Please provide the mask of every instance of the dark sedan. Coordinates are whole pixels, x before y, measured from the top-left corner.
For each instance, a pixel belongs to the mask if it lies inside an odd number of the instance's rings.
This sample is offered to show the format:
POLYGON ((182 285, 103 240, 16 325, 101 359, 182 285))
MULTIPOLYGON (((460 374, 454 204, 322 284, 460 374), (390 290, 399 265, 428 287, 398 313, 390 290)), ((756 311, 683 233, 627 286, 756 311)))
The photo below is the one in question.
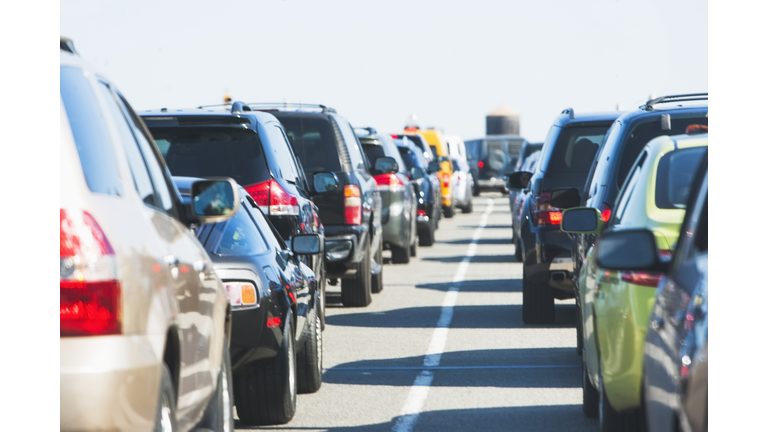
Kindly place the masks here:
POLYGON ((409 138, 405 137, 394 139, 408 172, 408 176, 414 186, 417 197, 417 219, 419 246, 432 246, 434 242, 434 232, 438 226, 441 215, 440 187, 438 179, 434 174, 439 166, 435 163, 430 164, 423 155, 423 153, 409 138))
MULTIPOLYGON (((291 420, 295 412, 297 392, 308 393, 317 391, 322 383, 322 337, 320 320, 317 309, 319 298, 318 282, 312 270, 296 257, 300 254, 316 255, 323 252, 323 237, 316 234, 298 234, 293 236, 290 250, 247 191, 240 186, 240 205, 235 215, 225 222, 202 225, 196 228, 198 239, 208 253, 215 271, 227 289, 232 312, 230 353, 232 362, 235 403, 240 420, 247 424, 283 424, 291 420)), ((184 177, 173 177, 183 199, 188 200, 192 183, 200 179, 184 177)))

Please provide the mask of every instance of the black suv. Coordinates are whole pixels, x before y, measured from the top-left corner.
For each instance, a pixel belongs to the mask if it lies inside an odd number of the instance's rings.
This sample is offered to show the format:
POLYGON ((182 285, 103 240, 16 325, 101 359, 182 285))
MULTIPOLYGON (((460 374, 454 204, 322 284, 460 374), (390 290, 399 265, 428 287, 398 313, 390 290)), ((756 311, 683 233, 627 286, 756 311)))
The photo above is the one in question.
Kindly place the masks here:
MULTIPOLYGON (((644 147, 651 140, 659 136, 685 134, 689 126, 697 125, 708 126, 708 97, 707 93, 665 96, 648 101, 637 111, 626 113, 617 119, 611 127, 593 163, 584 188, 568 189, 553 191, 552 204, 562 208, 581 206, 589 206, 600 210, 603 222, 608 222, 622 187, 631 168, 644 147)), ((574 265, 572 279, 576 291, 577 307, 580 311, 578 283, 582 262, 598 237, 593 234, 579 234, 574 237, 571 254, 574 265)), ((579 315, 577 331, 577 349, 581 355, 582 339, 581 319, 579 315)))
POLYGON ((523 171, 508 174, 510 189, 524 189, 521 193, 526 194, 522 210, 518 232, 514 233, 515 245, 523 262, 523 295, 522 318, 525 323, 531 324, 552 323, 555 319, 554 299, 566 299, 575 297, 571 278, 574 266, 571 261, 571 239, 569 235, 560 231, 561 212, 550 204, 551 191, 558 188, 581 188, 589 174, 589 170, 607 131, 621 113, 617 112, 593 114, 576 114, 573 109, 567 108, 556 118, 543 144, 540 158, 534 173, 523 171))
POLYGON ((321 105, 294 105, 287 107, 282 104, 251 104, 251 108, 267 110, 279 119, 286 131, 294 152, 300 160, 308 176, 320 174, 334 176, 339 186, 322 190, 321 185, 316 185, 312 198, 318 207, 324 225, 327 275, 333 285, 340 277, 342 303, 346 306, 367 306, 371 300, 371 292, 379 292, 383 287, 382 261, 382 200, 360 141, 347 120, 337 114, 335 110, 321 105))
MULTIPOLYGON (((234 102, 229 110, 224 106, 201 107, 182 110, 149 110, 141 115, 151 132, 173 176, 188 177, 211 177, 224 176, 233 178, 248 192, 276 228, 285 242, 289 243, 292 236, 299 234, 323 234, 323 227, 317 209, 310 197, 311 187, 298 160, 293 154, 281 124, 273 115, 254 111, 241 102, 234 102)), ((325 260, 305 255, 301 260, 311 267, 321 283, 319 312, 323 323, 325 315, 325 260)))
POLYGON ((476 195, 483 191, 490 190, 497 190, 506 196, 507 192, 507 186, 503 178, 505 173, 513 170, 518 160, 521 150, 528 141, 518 135, 490 135, 483 138, 465 141, 466 155, 471 155, 477 166, 477 172, 473 174, 475 181, 475 191, 476 195))

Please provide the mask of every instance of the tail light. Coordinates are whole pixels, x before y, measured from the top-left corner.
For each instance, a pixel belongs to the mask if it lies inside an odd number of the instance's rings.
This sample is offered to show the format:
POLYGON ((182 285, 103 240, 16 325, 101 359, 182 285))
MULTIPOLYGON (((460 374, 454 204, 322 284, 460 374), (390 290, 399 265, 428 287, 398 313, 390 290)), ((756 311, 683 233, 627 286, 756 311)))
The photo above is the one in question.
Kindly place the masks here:
POLYGON ((652 287, 657 287, 661 278, 661 274, 657 273, 641 272, 637 272, 632 271, 628 272, 621 272, 621 280, 630 283, 637 285, 652 287))
POLYGON ((291 195, 284 190, 273 178, 267 181, 245 187, 245 189, 259 206, 268 209, 268 214, 273 215, 299 215, 299 207, 297 197, 291 195))
POLYGON ((562 213, 557 209, 551 207, 550 200, 551 195, 550 192, 543 192, 534 196, 534 215, 533 219, 536 225, 559 225, 562 220, 562 213))
POLYGON ((355 185, 346 185, 344 188, 344 200, 345 220, 345 224, 350 225, 360 225, 362 222, 362 201, 359 187, 355 185))
POLYGON ((420 217, 425 217, 427 216, 426 211, 422 209, 418 209, 417 212, 417 216, 420 217))
POLYGON ((607 204, 603 203, 601 207, 601 219, 603 223, 607 223, 610 219, 612 211, 611 207, 607 204))
POLYGON ((82 211, 67 211, 60 208, 60 336, 79 336, 121 334, 121 287, 117 277, 117 262, 114 250, 99 225, 89 213, 82 211))
POLYGON ((229 296, 229 301, 232 309, 237 309, 255 306, 258 298, 255 287, 252 283, 246 282, 225 282, 224 284, 229 296))
POLYGON ((442 176, 442 184, 443 188, 448 188, 450 185, 450 175, 447 173, 443 173, 442 176))
POLYGON ((479 161, 478 164, 478 166, 481 170, 484 166, 484 162, 483 161, 479 161))
POLYGON ((403 183, 397 175, 393 173, 383 174, 374 176, 375 181, 380 188, 388 188, 392 192, 397 192, 401 191, 405 189, 405 183, 403 183))

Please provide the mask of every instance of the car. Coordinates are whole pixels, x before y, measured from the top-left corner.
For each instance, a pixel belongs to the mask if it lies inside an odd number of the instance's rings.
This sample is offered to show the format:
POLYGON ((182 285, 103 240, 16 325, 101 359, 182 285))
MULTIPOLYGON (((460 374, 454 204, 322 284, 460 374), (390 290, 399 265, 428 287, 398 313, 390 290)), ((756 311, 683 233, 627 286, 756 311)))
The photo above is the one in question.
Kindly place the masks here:
POLYGON ((436 174, 440 181, 441 199, 441 203, 443 214, 446 218, 452 218, 455 214, 456 205, 454 196, 453 173, 453 168, 449 157, 447 145, 440 131, 433 129, 422 130, 415 127, 410 127, 405 129, 404 133, 415 136, 421 136, 428 144, 432 154, 440 165, 440 170, 436 174))
POLYGON ((406 127, 404 133, 393 134, 389 135, 394 139, 401 139, 405 136, 415 145, 420 149, 424 158, 429 162, 437 159, 425 137, 419 133, 419 128, 412 126, 406 127))
POLYGON ((286 132, 294 153, 300 161, 307 175, 316 177, 311 198, 319 209, 319 215, 323 222, 325 241, 326 276, 334 286, 341 278, 341 301, 345 306, 362 307, 370 305, 372 292, 380 292, 383 288, 383 252, 382 199, 376 182, 359 140, 348 121, 337 113, 335 109, 322 105, 257 103, 249 105, 254 109, 268 111, 280 121, 286 132), (318 174, 327 179, 329 187, 320 181, 318 174))
MULTIPOLYGON (((633 424, 639 424, 642 413, 641 391, 645 334, 659 281, 659 274, 633 271, 619 272, 600 267, 596 262, 594 253, 588 250, 579 281, 583 336, 583 349, 582 362, 585 370, 583 411, 589 416, 601 413, 600 422, 602 431, 623 430, 633 424)), ((566 232, 580 234, 602 230, 611 231, 646 229, 653 233, 661 255, 671 257, 685 213, 685 207, 696 169, 708 146, 708 136, 694 135, 662 136, 651 140, 640 153, 622 188, 616 209, 607 223, 603 224, 599 210, 591 207, 576 207, 563 211, 562 229, 566 232)))
POLYGON ((408 172, 409 178, 417 193, 417 225, 419 241, 419 246, 432 246, 434 242, 434 234, 441 216, 440 191, 439 181, 435 174, 440 168, 437 161, 428 162, 423 155, 423 151, 412 142, 409 136, 404 136, 394 139, 408 172))
MULTIPOLYGON (((284 241, 289 242, 292 236, 300 234, 323 234, 324 230, 317 207, 310 198, 312 177, 306 176, 293 152, 280 122, 268 113, 254 111, 240 101, 230 105, 202 106, 190 109, 169 109, 147 110, 142 113, 142 118, 149 128, 173 176, 195 177, 224 176, 230 177, 245 188, 277 229, 284 241)), ((313 271, 321 282, 321 300, 319 310, 323 329, 325 325, 325 264, 322 258, 307 256, 301 258, 313 271)))
MULTIPOLYGON (((604 223, 609 220, 616 205, 620 189, 637 157, 648 142, 658 136, 684 134, 691 125, 697 128, 708 125, 707 93, 678 95, 662 96, 648 101, 636 110, 624 113, 613 123, 596 156, 583 187, 567 187, 552 191, 551 204, 558 208, 565 209, 577 206, 588 206, 600 210, 604 223)), ((594 244, 597 234, 572 234, 571 253, 573 265, 573 274, 572 281, 576 298, 577 316, 581 316, 580 291, 579 283, 581 267, 586 258, 586 253, 594 244)), ((577 351, 581 356, 583 339, 581 324, 583 318, 579 317, 577 321, 577 351)))
POLYGON ((146 127, 114 84, 65 46, 60 51, 60 172, 60 427, 61 431, 87 430, 188 431, 193 429, 234 430, 228 327, 231 317, 227 291, 214 271, 210 259, 190 229, 194 225, 228 220, 237 209, 235 182, 227 177, 193 183, 190 205, 183 204, 159 152, 146 127))
POLYGON ((513 172, 520 171, 523 169, 523 165, 528 157, 532 154, 542 149, 543 143, 530 143, 526 141, 523 144, 520 151, 519 156, 515 165, 513 172))
MULTIPOLYGON (((522 214, 522 208, 525 200, 530 191, 526 189, 522 190, 514 189, 510 189, 510 209, 512 217, 512 243, 516 245, 518 244, 518 240, 515 234, 520 231, 520 226, 522 214)), ((534 172, 541 154, 541 150, 537 150, 526 158, 519 171, 534 172)), ((519 247, 515 246, 514 262, 522 262, 522 254, 519 247)))
MULTIPOLYGON (((216 273, 223 282, 228 292, 232 311, 230 352, 233 374, 233 386, 238 418, 247 425, 263 425, 284 424, 290 421, 295 413, 297 393, 315 393, 322 385, 322 333, 319 312, 320 295, 319 282, 310 268, 299 260, 298 256, 321 254, 323 250, 323 236, 316 234, 297 234, 291 237, 291 248, 287 247, 282 237, 247 190, 240 186, 238 190, 239 207, 232 218, 224 222, 200 225, 197 229, 197 237, 207 252, 216 273)), ((193 183, 202 179, 186 177, 173 177, 182 197, 188 199, 193 183)))
POLYGON ((511 171, 517 162, 521 150, 528 140, 516 135, 490 135, 483 138, 464 141, 468 157, 475 160, 478 170, 475 180, 478 194, 483 191, 496 190, 507 196, 507 185, 504 179, 504 174, 511 171))
POLYGON ((523 267, 523 292, 522 321, 528 324, 542 324, 555 322, 555 299, 561 300, 575 297, 571 279, 573 270, 571 255, 571 238, 560 230, 561 211, 549 203, 553 189, 580 187, 584 184, 590 167, 607 131, 616 118, 620 116, 621 112, 593 113, 577 113, 568 107, 556 117, 545 139, 535 172, 520 171, 507 174, 510 189, 527 189, 522 208, 521 221, 514 236, 516 250, 520 250, 523 267))
POLYGON ((465 159, 459 157, 451 159, 453 171, 452 182, 454 185, 454 196, 456 207, 461 209, 463 213, 471 213, 473 210, 472 194, 474 183, 474 179, 469 169, 469 165, 465 159))
POLYGON ((705 153, 687 200, 685 217, 678 234, 679 240, 671 260, 660 253, 666 246, 654 231, 646 229, 609 230, 600 235, 594 253, 598 266, 613 272, 654 274, 661 275, 643 343, 643 394, 647 428, 654 431, 706 431, 708 420, 707 398, 708 314, 708 179, 707 157, 705 153))
POLYGON ((374 128, 355 128, 369 163, 373 168, 373 173, 381 195, 382 207, 383 250, 390 250, 392 263, 399 264, 406 264, 410 262, 410 257, 416 256, 418 239, 417 230, 417 205, 416 194, 408 176, 409 170, 403 161, 395 143, 389 135, 379 134, 374 128), (392 170, 391 166, 392 162, 397 166, 392 170))

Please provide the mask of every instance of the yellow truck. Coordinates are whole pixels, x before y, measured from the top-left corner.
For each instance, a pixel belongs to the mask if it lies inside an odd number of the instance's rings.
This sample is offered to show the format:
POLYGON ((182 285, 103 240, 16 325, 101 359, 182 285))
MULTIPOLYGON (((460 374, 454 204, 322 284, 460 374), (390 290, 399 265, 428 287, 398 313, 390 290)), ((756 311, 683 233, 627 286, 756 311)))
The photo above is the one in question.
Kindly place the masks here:
POLYGON ((405 128, 404 134, 417 135, 421 135, 427 142, 436 160, 440 162, 441 170, 436 173, 440 183, 441 195, 441 204, 446 218, 451 218, 455 215, 456 203, 454 198, 453 171, 453 167, 449 155, 446 141, 440 132, 434 129, 421 130, 413 127, 405 128))

